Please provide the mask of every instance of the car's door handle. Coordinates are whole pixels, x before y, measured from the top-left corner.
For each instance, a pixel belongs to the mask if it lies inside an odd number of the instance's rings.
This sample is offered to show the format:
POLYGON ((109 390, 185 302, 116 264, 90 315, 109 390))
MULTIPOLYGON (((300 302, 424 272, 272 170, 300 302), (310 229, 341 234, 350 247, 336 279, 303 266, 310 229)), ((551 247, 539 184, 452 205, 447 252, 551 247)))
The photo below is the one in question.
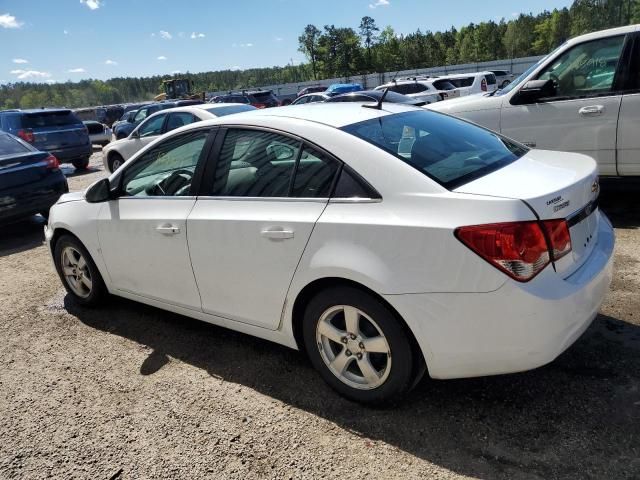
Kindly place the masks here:
POLYGON ((587 116, 594 116, 601 115, 604 111, 604 106, 602 105, 590 105, 592 106, 587 106, 580 108, 578 112, 580 115, 587 116))
POLYGON ((286 229, 279 227, 273 227, 271 228, 266 228, 261 231, 261 235, 266 238, 275 239, 289 239, 294 237, 294 231, 286 229))
POLYGON ((156 231, 164 235, 174 235, 180 233, 180 228, 177 226, 169 224, 164 224, 157 227, 156 231))

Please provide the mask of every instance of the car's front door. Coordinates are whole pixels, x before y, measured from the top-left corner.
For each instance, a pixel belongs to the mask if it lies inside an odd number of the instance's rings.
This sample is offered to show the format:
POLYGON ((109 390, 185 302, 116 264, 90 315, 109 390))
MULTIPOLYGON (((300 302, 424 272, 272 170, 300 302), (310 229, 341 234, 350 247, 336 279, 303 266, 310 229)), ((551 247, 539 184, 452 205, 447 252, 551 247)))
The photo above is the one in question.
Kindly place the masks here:
POLYGON ((218 153, 214 155, 216 162, 215 173, 202 181, 211 183, 209 195, 199 197, 187 221, 188 240, 193 267, 200 293, 204 312, 269 329, 277 329, 291 280, 315 224, 326 206, 334 177, 339 168, 339 162, 293 138, 267 131, 237 128, 227 130, 218 153))
POLYGON ((101 209, 98 224, 98 233, 102 254, 112 283, 117 290, 192 309, 200 309, 200 299, 191 266, 187 242, 186 220, 195 203, 195 196, 192 190, 196 185, 201 165, 206 155, 204 151, 208 136, 214 134, 208 129, 199 129, 168 138, 152 148, 132 163, 122 172, 118 198, 110 201, 101 209))
POLYGON ((600 173, 606 175, 616 175, 616 133, 621 100, 618 72, 626 36, 621 35, 581 43, 564 52, 544 68, 536 78, 540 80, 554 80, 556 94, 529 104, 513 104, 517 94, 504 103, 501 121, 501 133, 536 148, 584 153, 594 158, 599 164, 600 173))
POLYGON ((163 128, 167 114, 162 113, 148 118, 141 123, 123 143, 119 150, 120 150, 125 160, 127 160, 137 152, 157 138, 158 136, 162 134, 163 128))

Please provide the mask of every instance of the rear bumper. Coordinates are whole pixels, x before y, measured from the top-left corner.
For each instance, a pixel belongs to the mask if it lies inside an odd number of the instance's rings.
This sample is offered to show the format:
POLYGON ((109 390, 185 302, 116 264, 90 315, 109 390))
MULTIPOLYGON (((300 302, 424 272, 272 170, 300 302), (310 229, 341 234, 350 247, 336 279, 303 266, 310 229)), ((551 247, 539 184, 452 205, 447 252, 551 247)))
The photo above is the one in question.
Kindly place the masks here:
POLYGON ((84 145, 59 149, 45 149, 52 154, 62 163, 68 163, 76 160, 89 158, 93 153, 91 144, 90 142, 84 145))
POLYGON ((31 215, 49 210, 57 201, 61 195, 69 191, 67 181, 62 172, 58 171, 49 178, 16 189, 3 191, 0 197, 0 221, 4 222, 26 217, 31 215))
POLYGON ((510 373, 533 369, 552 361, 577 340, 588 327, 597 314, 611 283, 613 266, 614 232, 608 220, 602 215, 598 235, 598 243, 585 263, 567 278, 561 278, 550 266, 530 283, 507 282, 496 291, 485 293, 449 293, 390 295, 384 296, 398 311, 408 323, 422 349, 431 377, 443 379, 481 376, 510 373))

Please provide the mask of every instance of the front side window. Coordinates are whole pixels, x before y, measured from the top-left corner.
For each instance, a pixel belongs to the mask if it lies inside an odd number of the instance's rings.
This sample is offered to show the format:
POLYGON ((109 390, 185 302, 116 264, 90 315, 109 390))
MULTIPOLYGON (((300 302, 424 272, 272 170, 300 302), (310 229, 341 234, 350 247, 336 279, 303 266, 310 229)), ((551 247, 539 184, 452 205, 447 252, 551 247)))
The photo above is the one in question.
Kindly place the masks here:
POLYGON ((563 53, 537 76, 539 80, 553 80, 556 89, 554 97, 576 97, 591 96, 608 93, 612 91, 616 69, 620 58, 624 42, 624 36, 613 37, 600 39, 580 44, 563 53))
POLYGON ((205 129, 172 137, 164 141, 147 152, 124 171, 121 190, 124 197, 148 197, 187 196, 191 194, 190 189, 196 166, 201 155, 208 133, 205 129))
POLYGON ((343 127, 343 130, 369 142, 405 162, 448 189, 453 189, 505 166, 515 161, 527 152, 527 148, 506 139, 499 135, 461 120, 434 112, 424 111, 414 111, 392 115, 388 115, 343 127))
POLYGON ((166 115, 162 114, 148 119, 138 128, 138 133, 140 138, 160 135, 162 131, 162 128, 166 115))

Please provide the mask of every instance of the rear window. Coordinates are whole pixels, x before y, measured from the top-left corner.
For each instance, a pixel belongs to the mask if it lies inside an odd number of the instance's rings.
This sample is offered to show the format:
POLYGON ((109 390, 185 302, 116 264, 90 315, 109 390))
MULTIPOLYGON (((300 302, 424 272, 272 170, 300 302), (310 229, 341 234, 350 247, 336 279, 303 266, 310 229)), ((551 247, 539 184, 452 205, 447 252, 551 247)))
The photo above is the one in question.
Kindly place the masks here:
POLYGON ((272 99, 274 97, 272 93, 273 92, 255 92, 250 94, 250 96, 259 101, 263 101, 272 99))
POLYGON ((496 83, 496 76, 493 74, 487 74, 485 76, 489 85, 495 85, 496 83))
POLYGON ((465 78, 448 79, 456 88, 467 87, 472 86, 474 81, 474 77, 463 77, 465 78))
POLYGON ((78 117, 71 111, 54 111, 50 112, 44 111, 42 112, 25 114, 23 120, 23 127, 32 129, 46 127, 55 127, 80 124, 82 123, 78 117))
POLYGON ((422 111, 416 111, 384 116, 343 127, 344 131, 371 143, 403 161, 450 190, 495 171, 513 162, 525 154, 528 149, 494 133, 461 120, 434 112, 422 111))
POLYGON ((256 108, 250 105, 238 104, 234 105, 219 107, 213 107, 205 108, 205 110, 219 117, 222 116, 248 111, 256 110, 256 108))
POLYGON ((0 134, 0 157, 4 156, 24 154, 31 150, 18 141, 10 136, 5 134, 0 134))

